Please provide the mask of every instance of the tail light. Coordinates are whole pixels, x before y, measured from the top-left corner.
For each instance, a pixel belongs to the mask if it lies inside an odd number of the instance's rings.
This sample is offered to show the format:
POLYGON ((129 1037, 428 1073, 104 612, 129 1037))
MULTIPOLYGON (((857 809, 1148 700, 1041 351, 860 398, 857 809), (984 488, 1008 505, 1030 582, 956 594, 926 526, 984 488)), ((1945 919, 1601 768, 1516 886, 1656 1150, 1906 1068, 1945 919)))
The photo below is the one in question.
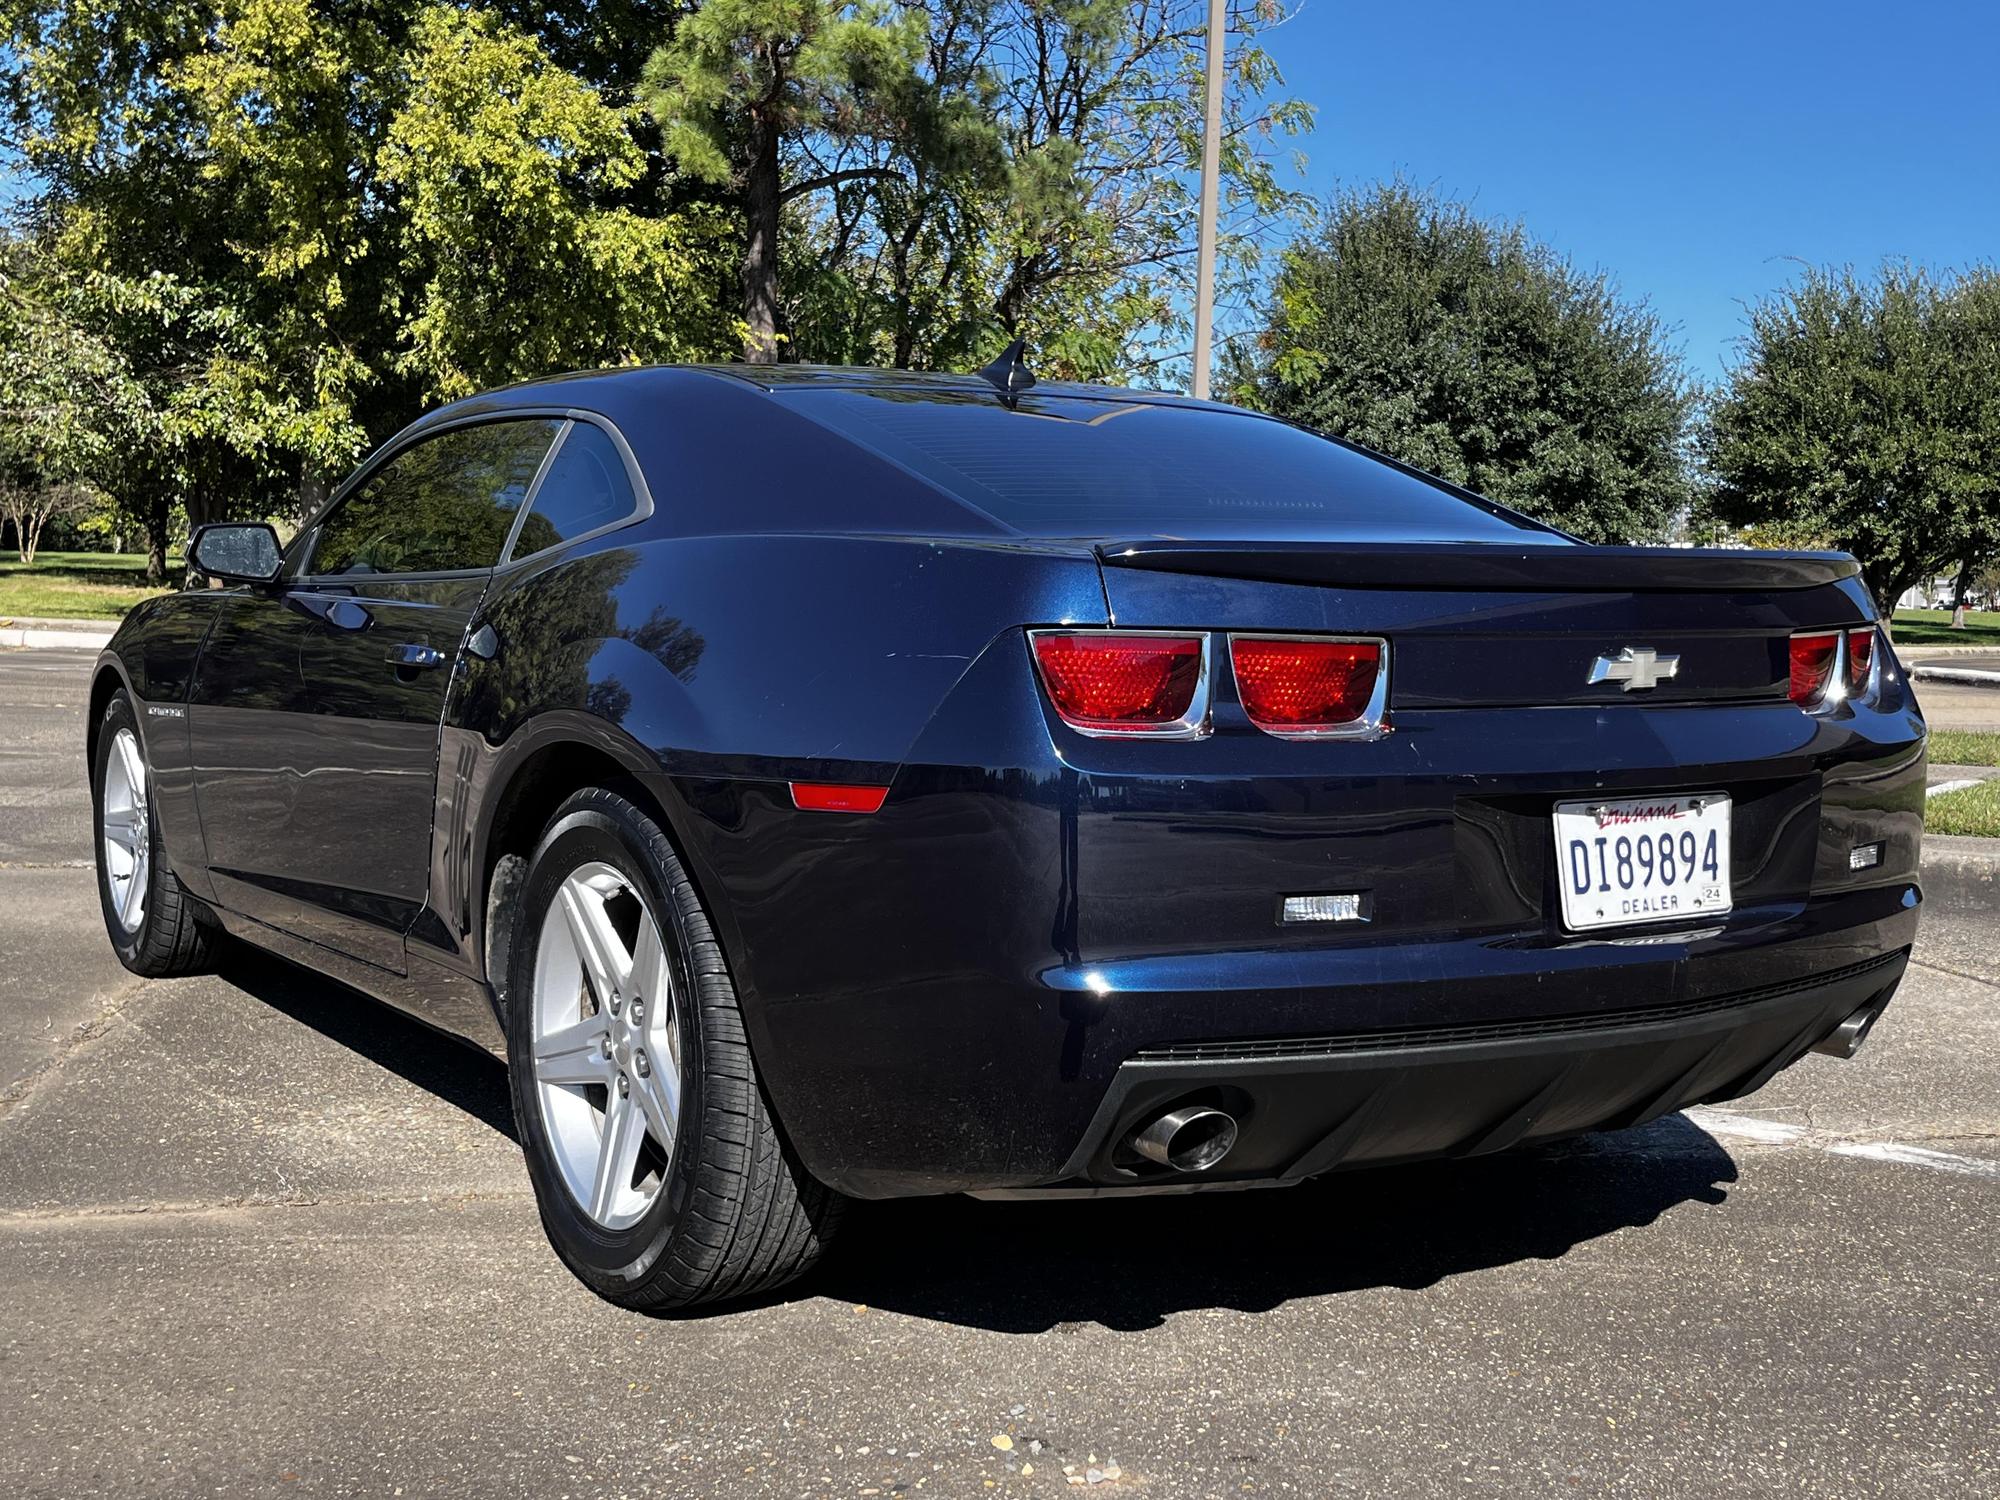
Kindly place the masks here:
POLYGON ((1378 639, 1230 636, 1231 657, 1239 697, 1250 721, 1267 733, 1286 738, 1352 737, 1373 734, 1381 729, 1386 701, 1386 643, 1378 639))
POLYGON ((1855 697, 1865 693, 1869 685, 1873 667, 1873 654, 1877 632, 1871 627, 1848 631, 1846 645, 1846 681, 1848 696, 1855 697))
POLYGON ((1814 707, 1822 702, 1832 681, 1839 654, 1841 635, 1839 631, 1823 631, 1794 635, 1790 641, 1790 698, 1802 707, 1814 707))
POLYGON ((1095 736, 1193 737, 1206 732, 1209 707, 1206 636, 1134 631, 1039 631, 1030 633, 1034 654, 1048 697, 1065 723, 1082 733, 1095 736))

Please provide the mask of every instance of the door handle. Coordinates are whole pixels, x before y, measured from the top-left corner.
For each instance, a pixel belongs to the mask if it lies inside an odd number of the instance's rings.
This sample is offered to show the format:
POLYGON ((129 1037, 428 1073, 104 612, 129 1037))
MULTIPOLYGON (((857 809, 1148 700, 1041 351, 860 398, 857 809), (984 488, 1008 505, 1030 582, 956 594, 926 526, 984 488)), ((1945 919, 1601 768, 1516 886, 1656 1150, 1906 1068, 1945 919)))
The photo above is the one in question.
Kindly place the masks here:
POLYGON ((408 670, 434 668, 443 664, 446 658, 442 651, 423 643, 403 643, 390 648, 385 660, 399 670, 408 670))

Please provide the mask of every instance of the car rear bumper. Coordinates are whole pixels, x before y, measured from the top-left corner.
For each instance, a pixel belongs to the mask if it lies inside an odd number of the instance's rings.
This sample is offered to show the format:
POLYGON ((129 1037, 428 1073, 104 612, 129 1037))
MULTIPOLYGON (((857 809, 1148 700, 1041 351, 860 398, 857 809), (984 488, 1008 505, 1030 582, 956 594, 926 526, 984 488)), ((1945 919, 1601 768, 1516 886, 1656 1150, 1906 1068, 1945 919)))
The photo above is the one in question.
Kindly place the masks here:
POLYGON ((1295 1181, 1346 1167, 1485 1154, 1530 1141, 1635 1125, 1691 1104, 1733 1098, 1755 1091, 1858 1013, 1872 1019, 1890 1000, 1908 962, 1900 950, 1794 982, 1703 1000, 1534 1021, 1478 1023, 1454 1027, 1172 1045, 1144 1049, 1121 1064, 1056 1186, 1089 1188, 1258 1181, 1295 1181), (1167 1111, 1196 1105, 1222 1109, 1238 1124, 1237 1141, 1220 1162, 1196 1175, 1144 1160, 1130 1146, 1134 1135, 1167 1111))
POLYGON ((1897 883, 1781 907, 1737 910, 1721 928, 1629 938, 1534 943, 1500 938, 1173 957, 1046 971, 1025 985, 973 973, 936 975, 841 1001, 787 1006, 773 1015, 772 1041, 788 1075, 780 1111, 807 1167, 831 1186, 860 1197, 1029 1189, 1092 1189, 1281 1182, 1353 1166, 1485 1153, 1532 1140, 1635 1124, 1689 1105, 1752 1093, 1864 1008, 1886 1006, 1906 967, 1922 897, 1914 885, 1897 883), (1222 1162, 1195 1177, 1152 1165, 1130 1151, 1131 1135, 1161 1113, 1187 1103, 1223 1108, 1239 1122, 1239 1141, 1222 1162))

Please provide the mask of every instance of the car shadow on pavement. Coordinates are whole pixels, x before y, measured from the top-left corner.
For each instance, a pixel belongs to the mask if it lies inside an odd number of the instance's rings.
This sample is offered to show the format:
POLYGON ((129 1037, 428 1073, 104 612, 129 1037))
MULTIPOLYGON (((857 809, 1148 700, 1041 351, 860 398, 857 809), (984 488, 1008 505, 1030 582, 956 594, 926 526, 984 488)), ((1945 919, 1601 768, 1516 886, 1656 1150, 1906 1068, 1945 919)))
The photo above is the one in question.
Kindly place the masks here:
MULTIPOLYGON (((1455 1275, 1527 1260, 1557 1260, 1582 1242, 1650 1223, 1681 1204, 1720 1204, 1738 1173, 1727 1151, 1685 1117, 1677 1115, 1629 1131, 1584 1137, 1486 1158, 1334 1174, 1293 1188, 1122 1199, 980 1201, 960 1196, 857 1203, 825 1263, 809 1280, 760 1301, 819 1296, 1004 1333, 1036 1333, 1074 1322, 1131 1331, 1156 1326, 1175 1313, 1206 1308, 1264 1312, 1296 1299, 1381 1287, 1420 1289, 1455 1275)), ((223 963, 222 977, 256 999, 513 1139, 515 1132, 505 1070, 498 1060, 321 976, 241 947, 223 963)), ((741 1302, 693 1310, 696 1317, 743 1310, 741 1302)))
POLYGON ((504 1065, 490 1054, 439 1032, 397 1010, 324 977, 238 944, 220 963, 220 976, 253 998, 450 1104, 510 1139, 517 1139, 504 1065))
POLYGON ((1295 1299, 1382 1287, 1422 1289, 1450 1276, 1531 1259, 1556 1260, 1584 1241, 1647 1224, 1681 1204, 1719 1204, 1737 1173, 1730 1156, 1706 1133, 1678 1114, 1644 1127, 1481 1159, 1340 1173, 1289 1189, 1068 1202, 931 1199, 859 1204, 808 1291, 844 1301, 1006 1333, 1035 1333, 1073 1322, 1131 1331, 1158 1325, 1175 1312, 1207 1308, 1263 1312, 1295 1299))

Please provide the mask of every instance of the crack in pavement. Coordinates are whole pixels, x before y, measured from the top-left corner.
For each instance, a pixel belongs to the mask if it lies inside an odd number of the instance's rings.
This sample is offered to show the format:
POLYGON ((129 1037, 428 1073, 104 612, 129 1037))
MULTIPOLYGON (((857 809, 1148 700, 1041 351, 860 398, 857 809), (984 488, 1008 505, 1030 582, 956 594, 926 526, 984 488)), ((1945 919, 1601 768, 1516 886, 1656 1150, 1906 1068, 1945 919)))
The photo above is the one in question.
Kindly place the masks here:
POLYGON ((50 1054, 13 1082, 0 1089, 0 1122, 6 1122, 45 1083, 65 1065, 127 1018, 126 1013, 132 1000, 147 988, 150 982, 132 975, 127 982, 108 993, 103 999, 99 1013, 74 1027, 50 1054))
POLYGON ((1988 989, 2000 988, 1992 978, 1968 972, 1948 966, 1913 957, 1910 961, 1909 967, 1927 969, 1933 972, 1951 976, 1977 984, 1988 989))

